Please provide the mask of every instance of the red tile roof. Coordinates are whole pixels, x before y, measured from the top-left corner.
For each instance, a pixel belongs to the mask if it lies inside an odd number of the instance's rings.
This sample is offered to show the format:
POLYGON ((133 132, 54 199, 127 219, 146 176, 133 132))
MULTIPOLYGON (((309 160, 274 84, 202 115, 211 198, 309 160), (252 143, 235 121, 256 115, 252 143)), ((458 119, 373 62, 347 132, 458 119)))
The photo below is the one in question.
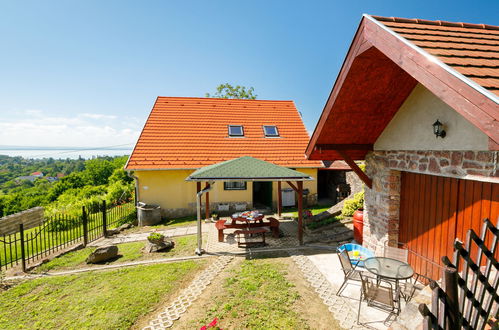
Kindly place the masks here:
POLYGON ((457 23, 442 21, 435 21, 389 17, 372 16, 396 33, 437 58, 457 71, 493 93, 499 96, 499 26, 481 24, 457 23))
POLYGON ((364 15, 361 21, 329 97, 306 150, 307 158, 333 161, 346 159, 361 160, 372 150, 375 142, 417 84, 422 85, 489 137, 488 150, 499 150, 499 27, 487 25, 384 17, 364 15))
POLYGON ((306 159, 304 153, 309 137, 293 101, 246 100, 178 97, 158 97, 134 149, 126 166, 126 170, 157 169, 192 169, 243 156, 250 156, 288 167, 323 167, 320 161, 310 161, 306 159), (276 125, 281 136, 277 138, 265 138, 262 125, 276 125), (245 137, 228 137, 228 125, 243 125, 245 137))

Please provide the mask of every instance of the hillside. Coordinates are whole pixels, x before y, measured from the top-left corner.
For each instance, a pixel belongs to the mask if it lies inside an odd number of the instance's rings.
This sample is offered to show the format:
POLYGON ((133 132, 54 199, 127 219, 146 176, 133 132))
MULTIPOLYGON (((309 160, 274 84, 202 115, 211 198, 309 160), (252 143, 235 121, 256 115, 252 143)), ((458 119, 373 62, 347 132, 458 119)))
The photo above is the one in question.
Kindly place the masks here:
POLYGON ((100 157, 88 160, 80 159, 74 159, 56 160, 52 158, 38 159, 27 159, 20 157, 12 157, 0 155, 0 216, 12 214, 36 206, 44 206, 48 213, 61 212, 69 213, 79 211, 82 205, 92 206, 104 199, 109 203, 113 204, 131 198, 133 194, 133 180, 129 178, 123 168, 128 156, 110 157, 100 157), (36 172, 44 173, 42 177, 36 178, 30 175, 36 172))

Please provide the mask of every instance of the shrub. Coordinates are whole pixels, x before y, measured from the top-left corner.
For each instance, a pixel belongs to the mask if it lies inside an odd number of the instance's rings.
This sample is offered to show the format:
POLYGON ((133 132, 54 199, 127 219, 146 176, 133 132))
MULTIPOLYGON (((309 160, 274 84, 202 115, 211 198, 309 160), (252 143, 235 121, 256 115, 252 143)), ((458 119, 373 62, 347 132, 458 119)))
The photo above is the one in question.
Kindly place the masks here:
POLYGON ((147 237, 148 241, 153 242, 162 241, 165 237, 165 236, 159 233, 152 233, 147 237))
POLYGON ((343 216, 352 216, 354 212, 358 209, 363 208, 364 202, 364 191, 355 194, 353 198, 345 201, 343 206, 342 213, 343 216))

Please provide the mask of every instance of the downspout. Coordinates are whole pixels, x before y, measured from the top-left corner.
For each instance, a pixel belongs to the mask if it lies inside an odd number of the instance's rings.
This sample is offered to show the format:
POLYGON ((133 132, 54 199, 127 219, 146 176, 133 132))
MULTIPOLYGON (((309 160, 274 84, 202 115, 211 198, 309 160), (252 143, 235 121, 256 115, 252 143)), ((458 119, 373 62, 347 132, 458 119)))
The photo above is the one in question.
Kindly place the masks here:
POLYGON ((135 189, 134 187, 135 193, 135 198, 134 196, 135 202, 135 206, 139 205, 138 204, 139 198, 139 179, 129 171, 126 171, 128 177, 134 179, 135 185, 135 189))
POLYGON ((202 247, 202 243, 201 212, 201 197, 204 193, 209 191, 211 190, 214 183, 215 182, 210 182, 208 187, 205 188, 198 192, 197 193, 196 199, 197 217, 197 248, 195 252, 198 256, 204 253, 204 250, 200 247, 202 247))

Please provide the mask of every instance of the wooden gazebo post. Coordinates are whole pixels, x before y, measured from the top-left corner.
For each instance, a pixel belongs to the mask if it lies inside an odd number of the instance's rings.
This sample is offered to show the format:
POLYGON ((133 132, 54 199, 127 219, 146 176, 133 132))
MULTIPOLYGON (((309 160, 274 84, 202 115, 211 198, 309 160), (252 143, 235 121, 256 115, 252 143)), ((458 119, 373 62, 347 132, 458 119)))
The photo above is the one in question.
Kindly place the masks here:
POLYGON ((296 181, 296 186, 291 182, 290 181, 286 181, 293 189, 298 195, 298 234, 299 244, 303 246, 303 181, 296 181))
POLYGON ((300 245, 303 245, 303 181, 297 181, 298 191, 297 189, 298 197, 298 237, 300 245))
POLYGON ((281 217, 282 209, 282 200, 281 185, 281 181, 276 182, 278 183, 278 205, 277 209, 279 218, 281 217))

